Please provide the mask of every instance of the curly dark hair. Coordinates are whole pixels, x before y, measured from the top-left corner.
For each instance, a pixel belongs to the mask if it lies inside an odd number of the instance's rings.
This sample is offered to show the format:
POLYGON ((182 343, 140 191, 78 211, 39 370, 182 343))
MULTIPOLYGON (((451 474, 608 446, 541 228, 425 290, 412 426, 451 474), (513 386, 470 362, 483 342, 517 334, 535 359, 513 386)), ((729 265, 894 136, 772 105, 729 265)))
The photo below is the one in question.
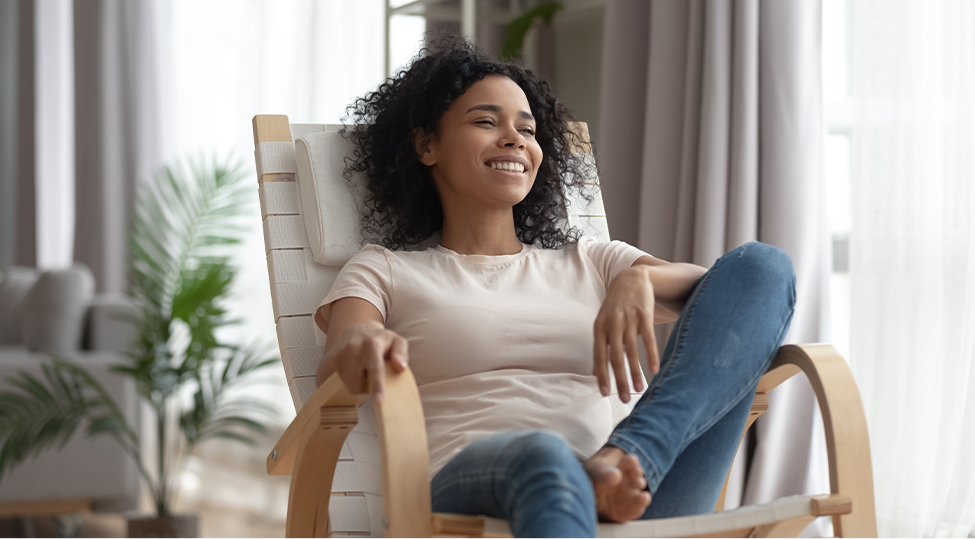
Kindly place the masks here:
POLYGON ((429 170, 418 160, 412 135, 418 127, 428 133, 437 133, 442 116, 451 104, 476 82, 491 74, 510 78, 524 91, 536 121, 536 139, 543 152, 543 160, 538 169, 535 182, 527 196, 513 208, 516 235, 520 241, 546 248, 560 248, 579 239, 581 233, 576 227, 564 231, 566 187, 581 184, 591 171, 584 161, 572 157, 571 148, 590 145, 568 127, 572 114, 555 96, 549 84, 533 72, 515 64, 489 60, 462 37, 441 37, 420 51, 408 67, 373 91, 355 100, 347 109, 342 134, 354 144, 354 156, 346 159, 345 178, 351 182, 354 173, 365 173, 368 180, 361 213, 363 233, 366 239, 392 249, 409 249, 442 229, 444 216, 440 198, 429 170))

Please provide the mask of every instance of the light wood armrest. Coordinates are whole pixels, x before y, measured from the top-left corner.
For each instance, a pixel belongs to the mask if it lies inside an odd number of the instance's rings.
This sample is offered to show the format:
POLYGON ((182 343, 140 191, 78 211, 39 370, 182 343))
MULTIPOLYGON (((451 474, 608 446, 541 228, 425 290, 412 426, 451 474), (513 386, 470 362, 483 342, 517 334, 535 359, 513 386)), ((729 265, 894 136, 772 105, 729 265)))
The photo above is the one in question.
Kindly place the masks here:
POLYGON ((303 434, 319 428, 321 419, 321 408, 326 407, 357 407, 366 400, 366 395, 353 395, 348 393, 337 374, 334 374, 325 381, 305 403, 267 457, 267 470, 269 475, 292 475, 300 439, 303 434))
MULTIPOLYGON (((342 444, 358 420, 358 407, 369 397, 349 393, 337 374, 332 374, 306 402, 267 458, 267 467, 269 475, 292 475, 286 537, 324 537, 328 528, 328 510, 332 481, 342 444)), ((432 508, 429 477, 427 441, 424 418, 417 385, 410 369, 396 374, 387 362, 384 403, 374 407, 382 462, 384 505, 384 519, 387 536, 404 537, 429 537, 432 533, 431 522, 432 508)))
POLYGON ((836 536, 851 537, 877 537, 872 469, 867 425, 860 395, 851 371, 846 361, 832 345, 819 344, 786 345, 781 347, 767 372, 760 381, 758 391, 766 393, 793 375, 801 371, 806 375, 817 397, 824 425, 829 466, 831 494, 850 497, 852 501, 852 513, 833 516, 834 532, 836 536))
POLYGON ((391 364, 386 362, 385 394, 383 404, 374 407, 382 461, 385 537, 432 537, 432 507, 429 465, 428 445, 423 412, 417 385, 412 373, 408 368, 402 373, 395 374, 391 364))
POLYGON ((292 475, 288 503, 289 507, 286 525, 286 537, 324 537, 328 530, 328 510, 334 473, 342 446, 348 434, 358 422, 358 407, 367 396, 349 394, 338 376, 332 376, 322 384, 304 405, 275 446, 267 460, 268 474, 273 475, 292 475))

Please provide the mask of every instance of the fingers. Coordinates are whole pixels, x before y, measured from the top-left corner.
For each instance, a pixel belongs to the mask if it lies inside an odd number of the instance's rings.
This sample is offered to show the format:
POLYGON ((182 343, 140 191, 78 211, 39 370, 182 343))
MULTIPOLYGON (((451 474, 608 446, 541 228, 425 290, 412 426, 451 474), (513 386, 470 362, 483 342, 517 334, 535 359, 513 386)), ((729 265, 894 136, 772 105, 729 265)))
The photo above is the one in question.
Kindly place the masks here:
POLYGON ((638 392, 643 390, 643 378, 641 374, 641 369, 639 361, 640 356, 639 353, 636 328, 632 326, 627 326, 624 335, 624 343, 629 367, 633 383, 634 390, 638 392))
POLYGON ((364 369, 368 386, 367 390, 369 394, 373 395, 374 401, 377 405, 381 404, 384 396, 384 354, 386 347, 386 340, 381 337, 375 337, 368 340, 366 348, 367 352, 364 358, 364 369))
POLYGON ((607 349, 607 337, 598 316, 594 331, 595 344, 594 342, 594 362, 593 373, 597 378, 597 382, 600 388, 601 393, 604 397, 609 396, 610 392, 609 376, 606 363, 607 359, 606 355, 607 349))
POLYGON ((594 326, 594 360, 593 373, 597 378, 603 397, 610 393, 610 376, 607 365, 612 364, 614 377, 620 399, 625 403, 631 399, 631 387, 626 375, 627 368, 632 375, 633 390, 640 392, 647 388, 640 364, 639 340, 642 336, 646 345, 650 370, 655 375, 659 370, 659 359, 652 323, 654 314, 650 311, 637 310, 626 313, 620 312, 609 314, 600 313, 594 326))
POLYGON ((660 361, 656 338, 652 323, 653 314, 641 319, 640 330, 640 334, 644 340, 645 348, 647 352, 648 366, 649 370, 652 375, 659 373, 660 365, 660 361))
POLYGON ((389 360, 396 373, 401 373, 406 369, 408 362, 408 341, 397 333, 387 330, 383 331, 368 338, 363 355, 364 363, 363 365, 367 384, 367 392, 372 395, 376 404, 381 404, 384 398, 385 382, 385 371, 384 362, 389 360))
POLYGON ((395 372, 399 373, 404 371, 408 362, 408 343, 406 339, 394 333, 388 350, 387 357, 391 362, 395 372))
POLYGON ((613 330, 610 334, 610 360, 613 367, 615 377, 619 396, 624 403, 628 403, 630 399, 630 392, 629 383, 626 376, 626 367, 624 359, 623 332, 624 324, 622 319, 618 323, 614 324, 613 330))
POLYGON ((385 362, 389 361, 395 373, 405 372, 408 362, 408 341, 400 335, 387 329, 379 323, 370 321, 352 326, 342 334, 342 343, 338 347, 333 362, 344 384, 350 393, 359 394, 366 393, 372 395, 376 404, 380 404, 384 399, 385 389, 385 362))

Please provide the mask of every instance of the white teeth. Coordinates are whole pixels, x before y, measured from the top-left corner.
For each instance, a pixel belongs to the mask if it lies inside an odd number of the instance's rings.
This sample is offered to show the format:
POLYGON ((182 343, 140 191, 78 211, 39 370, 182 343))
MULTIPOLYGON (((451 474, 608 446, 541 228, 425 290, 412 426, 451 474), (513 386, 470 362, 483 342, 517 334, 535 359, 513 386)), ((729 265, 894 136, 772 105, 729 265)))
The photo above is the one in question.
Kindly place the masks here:
POLYGON ((523 164, 511 162, 498 163, 500 162, 492 162, 491 165, 492 169, 519 172, 524 172, 525 168, 523 164))

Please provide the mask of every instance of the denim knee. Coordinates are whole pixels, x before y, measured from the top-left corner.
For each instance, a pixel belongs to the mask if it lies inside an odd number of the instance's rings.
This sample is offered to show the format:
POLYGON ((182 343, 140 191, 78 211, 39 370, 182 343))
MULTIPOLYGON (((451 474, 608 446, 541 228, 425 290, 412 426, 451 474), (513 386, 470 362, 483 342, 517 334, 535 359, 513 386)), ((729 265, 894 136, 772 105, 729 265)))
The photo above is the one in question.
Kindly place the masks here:
POLYGON ((573 464, 578 464, 578 460, 574 456, 567 441, 561 434, 547 430, 538 430, 525 433, 517 438, 511 445, 510 449, 517 452, 522 457, 512 464, 517 467, 541 467, 553 465, 559 466, 573 464))
POLYGON ((521 457, 514 460, 509 471, 511 477, 526 479, 524 487, 530 489, 544 484, 563 490, 572 495, 579 501, 586 503, 593 501, 593 493, 589 479, 565 438, 561 435, 552 431, 542 430, 527 433, 511 444, 510 449, 521 457))
POLYGON ((572 452, 566 439, 555 432, 542 430, 527 432, 512 442, 508 447, 518 457, 513 459, 506 473, 510 479, 511 490, 506 501, 514 536, 566 536, 595 537, 597 519, 592 484, 579 461, 572 452))
POLYGON ((731 260, 747 275, 751 277, 748 281, 767 290, 769 286, 778 286, 787 291, 790 306, 794 306, 795 298, 795 275, 792 261, 788 254, 778 247, 755 241, 751 241, 740 246, 729 253, 731 260))

